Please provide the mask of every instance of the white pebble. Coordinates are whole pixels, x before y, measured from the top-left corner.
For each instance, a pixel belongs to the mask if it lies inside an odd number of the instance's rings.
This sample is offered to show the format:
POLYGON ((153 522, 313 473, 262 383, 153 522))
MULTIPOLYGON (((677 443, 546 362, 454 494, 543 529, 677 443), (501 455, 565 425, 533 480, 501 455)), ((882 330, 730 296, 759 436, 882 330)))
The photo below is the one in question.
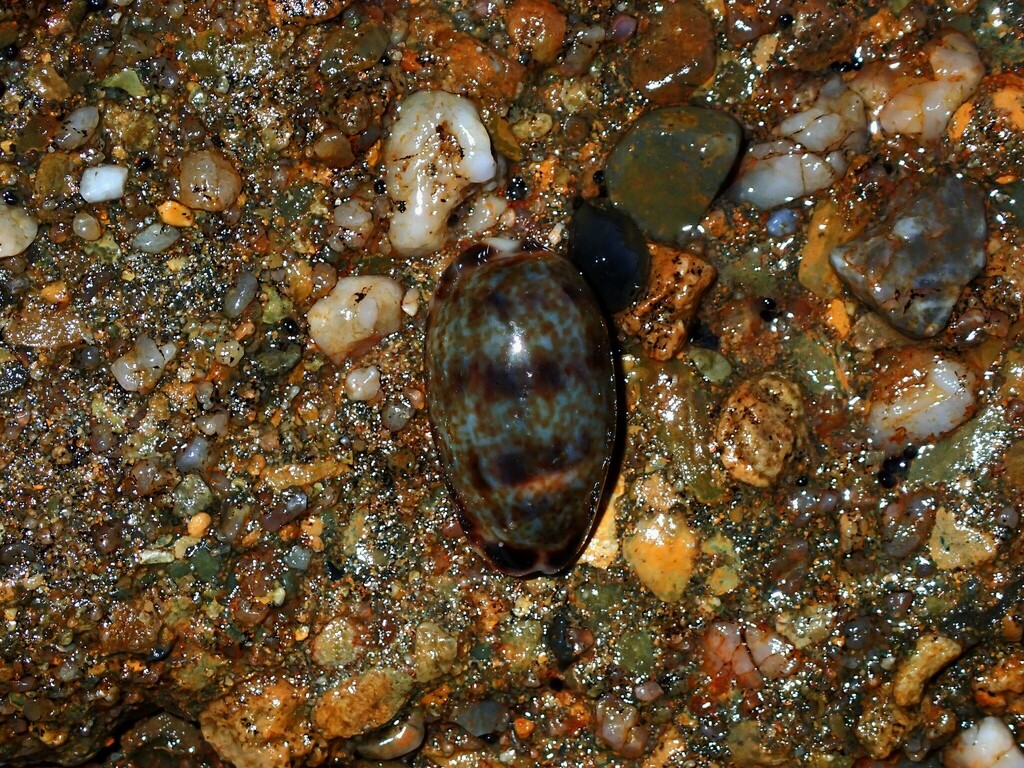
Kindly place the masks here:
POLYGON ((216 411, 216 412, 204 414, 195 420, 195 426, 201 433, 207 436, 211 436, 215 435, 222 436, 226 434, 229 421, 229 413, 226 411, 216 411))
POLYGON ((496 169, 488 134, 474 105, 468 99, 441 91, 419 91, 406 98, 400 107, 399 118, 393 126, 384 146, 384 160, 388 193, 395 205, 391 220, 390 237, 393 247, 401 254, 418 255, 437 250, 445 243, 449 215, 464 199, 471 185, 486 182, 494 177, 496 169))
POLYGON ((773 128, 776 139, 753 145, 744 157, 732 192, 734 199, 751 202, 762 209, 769 209, 831 186, 845 174, 848 166, 847 155, 863 151, 867 147, 868 131, 864 102, 860 95, 848 89, 840 78, 833 77, 821 86, 814 102, 809 108, 788 117, 773 128))
POLYGON ((742 161, 738 179, 733 188, 733 197, 739 201, 748 201, 760 208, 766 210, 830 186, 844 175, 847 165, 842 151, 833 152, 824 157, 808 151, 794 142, 787 139, 753 145, 742 161))
POLYGON ((174 244, 180 237, 180 231, 175 227, 159 222, 151 224, 133 238, 133 247, 150 254, 161 253, 174 244))
POLYGON ((93 135, 99 123, 100 117, 99 110, 94 106, 85 106, 71 112, 62 122, 54 138, 54 145, 63 150, 71 150, 76 149, 86 144, 93 135))
POLYGON ((380 390, 380 371, 375 365, 351 370, 345 377, 345 393, 348 398, 355 401, 368 401, 376 397, 380 390))
POLYGON ((402 317, 401 305, 404 292, 400 284, 387 276, 349 276, 339 280, 329 294, 315 303, 307 314, 310 335, 319 348, 336 364, 365 352, 385 337, 395 332, 401 327, 402 317))
POLYGON ((23 208, 19 206, 10 206, 0 202, 0 258, 15 256, 26 250, 33 242, 38 232, 38 225, 35 219, 23 208))
POLYGON ((80 212, 74 218, 72 227, 75 234, 83 240, 91 242, 99 239, 102 233, 102 229, 97 219, 88 213, 80 212))
POLYGON ((115 165, 102 165, 85 169, 80 184, 80 194, 85 201, 91 203, 117 200, 123 196, 128 173, 127 168, 115 165))
POLYGON ((813 105, 809 108, 785 119, 775 128, 775 133, 782 138, 788 138, 813 152, 825 154, 841 149, 861 152, 867 147, 868 129, 864 103, 861 97, 853 91, 846 88, 842 81, 837 77, 826 82, 813 105))
POLYGON ((943 752, 943 765, 949 768, 1024 768, 1024 755, 1007 726, 999 718, 990 716, 982 719, 979 723, 962 731, 943 752))
POLYGON ((894 352, 892 358, 885 361, 884 368, 875 380, 867 422, 872 437, 878 446, 890 453, 898 452, 909 446, 927 443, 951 432, 970 417, 976 408, 979 384, 977 374, 967 365, 940 352, 914 347, 908 347, 894 352))
POLYGON ((929 141, 941 137, 951 116, 975 91, 985 72, 985 68, 973 44, 959 32, 950 32, 929 45, 928 54, 931 76, 919 76, 887 61, 877 61, 866 67, 850 82, 850 88, 862 96, 882 133, 887 135, 902 134, 916 134, 929 141))

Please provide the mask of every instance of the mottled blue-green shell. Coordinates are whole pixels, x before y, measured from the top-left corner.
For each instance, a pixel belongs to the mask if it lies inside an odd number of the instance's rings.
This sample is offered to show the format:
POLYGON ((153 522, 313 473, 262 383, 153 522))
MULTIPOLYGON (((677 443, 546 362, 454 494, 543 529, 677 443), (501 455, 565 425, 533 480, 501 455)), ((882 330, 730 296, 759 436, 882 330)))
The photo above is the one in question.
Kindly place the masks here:
POLYGON ((609 472, 617 424, 615 367, 607 325, 590 290, 572 263, 545 251, 504 253, 480 245, 466 251, 444 272, 429 318, 426 342, 427 395, 430 418, 445 477, 459 510, 462 524, 473 546, 503 572, 519 576, 562 571, 576 559, 589 536, 609 472))

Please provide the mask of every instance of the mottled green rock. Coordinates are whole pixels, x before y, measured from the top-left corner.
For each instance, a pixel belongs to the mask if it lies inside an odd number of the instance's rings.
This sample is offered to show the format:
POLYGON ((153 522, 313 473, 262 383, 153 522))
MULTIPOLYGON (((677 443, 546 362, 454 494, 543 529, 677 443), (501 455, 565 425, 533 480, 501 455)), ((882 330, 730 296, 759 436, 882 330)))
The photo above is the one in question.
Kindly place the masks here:
POLYGON ((642 116, 623 137, 609 156, 605 176, 610 199, 630 215, 651 239, 667 243, 677 243, 685 234, 686 230, 698 225, 732 168, 739 151, 742 133, 740 125, 726 113, 697 107, 673 107, 652 111, 642 116))

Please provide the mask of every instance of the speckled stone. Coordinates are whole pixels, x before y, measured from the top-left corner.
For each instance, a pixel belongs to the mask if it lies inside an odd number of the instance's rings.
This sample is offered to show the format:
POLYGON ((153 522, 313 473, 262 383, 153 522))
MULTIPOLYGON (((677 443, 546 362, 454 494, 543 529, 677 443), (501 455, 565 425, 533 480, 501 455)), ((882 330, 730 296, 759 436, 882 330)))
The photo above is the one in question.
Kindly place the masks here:
POLYGON ((726 113, 698 107, 681 106, 655 110, 642 116, 621 139, 608 158, 605 177, 610 199, 633 218, 650 238, 669 244, 679 243, 686 239, 686 231, 699 223, 733 167, 740 147, 742 132, 740 125, 726 113))
POLYGON ((429 319, 426 343, 428 409, 444 472, 469 539, 497 568, 514 575, 558 572, 574 561, 590 532, 609 469, 616 428, 616 382, 608 329, 592 293, 569 261, 546 251, 502 253, 479 245, 468 250, 448 268, 439 286, 429 319))
POLYGON ((961 292, 984 269, 986 262, 985 246, 987 231, 983 198, 976 185, 950 176, 936 177, 922 175, 905 180, 898 185, 883 217, 854 239, 833 249, 829 259, 842 280, 860 300, 883 316, 893 327, 914 338, 934 337, 946 327, 961 292))

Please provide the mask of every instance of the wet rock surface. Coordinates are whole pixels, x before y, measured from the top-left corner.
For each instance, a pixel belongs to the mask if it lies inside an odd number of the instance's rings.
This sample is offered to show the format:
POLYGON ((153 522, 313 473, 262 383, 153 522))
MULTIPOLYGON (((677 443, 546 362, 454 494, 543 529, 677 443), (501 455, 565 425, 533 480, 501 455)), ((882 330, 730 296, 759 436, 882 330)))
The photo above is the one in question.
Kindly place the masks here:
MULTIPOLYGON (((911 765, 975 768, 992 743, 1015 760, 1024 707, 1022 488, 1024 484, 1024 243, 1015 84, 1023 61, 1022 0, 981 0, 948 7, 864 0, 730 0, 701 12, 688 2, 309 0, 19 0, 0 4, 0 519, 0 763, 11 768, 281 768, 407 765, 411 768, 755 766, 911 765), (470 242, 549 250, 565 265, 576 201, 607 198, 614 209, 640 221, 653 269, 605 281, 637 301, 613 317, 623 443, 593 537, 570 569, 528 580, 502 575, 468 544, 427 417, 438 392, 426 382, 423 340, 442 273, 470 242), (937 183, 958 172, 974 179, 988 219, 985 269, 961 294, 946 332, 916 343, 843 287, 827 258, 835 246, 879 236, 904 249, 892 226, 922 195, 925 224, 957 222, 937 183), (391 194, 388 161, 419 157, 432 180, 465 146, 435 124, 391 157, 389 141, 414 93, 461 94, 481 123, 475 145, 494 170, 445 201, 431 184, 391 194), (737 129, 752 147, 785 139, 793 154, 838 159, 821 187, 802 174, 793 202, 771 212, 715 191, 731 163, 707 155, 737 129), (442 223, 440 242, 404 251, 395 225, 420 192, 442 223), (313 307, 350 288, 351 305, 325 327, 354 337, 335 350, 313 307), (658 104, 694 87, 686 64, 717 48, 715 72, 667 113, 658 104), (964 647, 923 668, 937 634, 964 647), (619 170, 640 170, 623 186, 602 178, 614 149, 619 170), (896 173, 921 178, 901 202, 890 200, 896 173), (631 148, 622 136, 650 122, 660 132, 631 148), (941 95, 926 132, 918 105, 941 95), (692 28, 667 23, 690 13, 692 28)), ((477 356, 485 341, 476 324, 450 350, 456 360, 477 356)), ((580 349, 555 333, 550 361, 581 361, 580 349)), ((517 293, 508 305, 535 315, 547 305, 517 293)), ((749 185, 764 194, 776 180, 770 167, 749 185)), ((594 402, 586 384, 570 384, 575 399, 594 402)), ((579 434, 579 417, 560 422, 560 434, 579 434)), ((525 371, 550 384, 551 365, 525 371)), ((556 479, 552 460, 531 481, 556 479)))
POLYGON ((687 231, 698 225, 732 168, 740 148, 741 132, 739 124, 726 113, 697 107, 674 107, 655 110, 642 116, 622 138, 610 154, 606 165, 606 180, 610 199, 630 215, 651 239, 671 244, 685 237, 687 231))
POLYGON ((973 178, 991 179, 1001 184, 1013 182, 1024 174, 1024 85, 1024 75, 1007 72, 983 78, 976 93, 955 112, 946 130, 953 161, 973 178))
POLYGON ((834 248, 829 258, 840 277, 859 299, 878 312, 895 328, 913 337, 926 338, 940 333, 946 326, 961 292, 984 269, 986 260, 984 245, 987 232, 984 205, 980 191, 971 183, 947 175, 936 178, 918 177, 905 180, 896 189, 883 218, 852 241, 834 248))

